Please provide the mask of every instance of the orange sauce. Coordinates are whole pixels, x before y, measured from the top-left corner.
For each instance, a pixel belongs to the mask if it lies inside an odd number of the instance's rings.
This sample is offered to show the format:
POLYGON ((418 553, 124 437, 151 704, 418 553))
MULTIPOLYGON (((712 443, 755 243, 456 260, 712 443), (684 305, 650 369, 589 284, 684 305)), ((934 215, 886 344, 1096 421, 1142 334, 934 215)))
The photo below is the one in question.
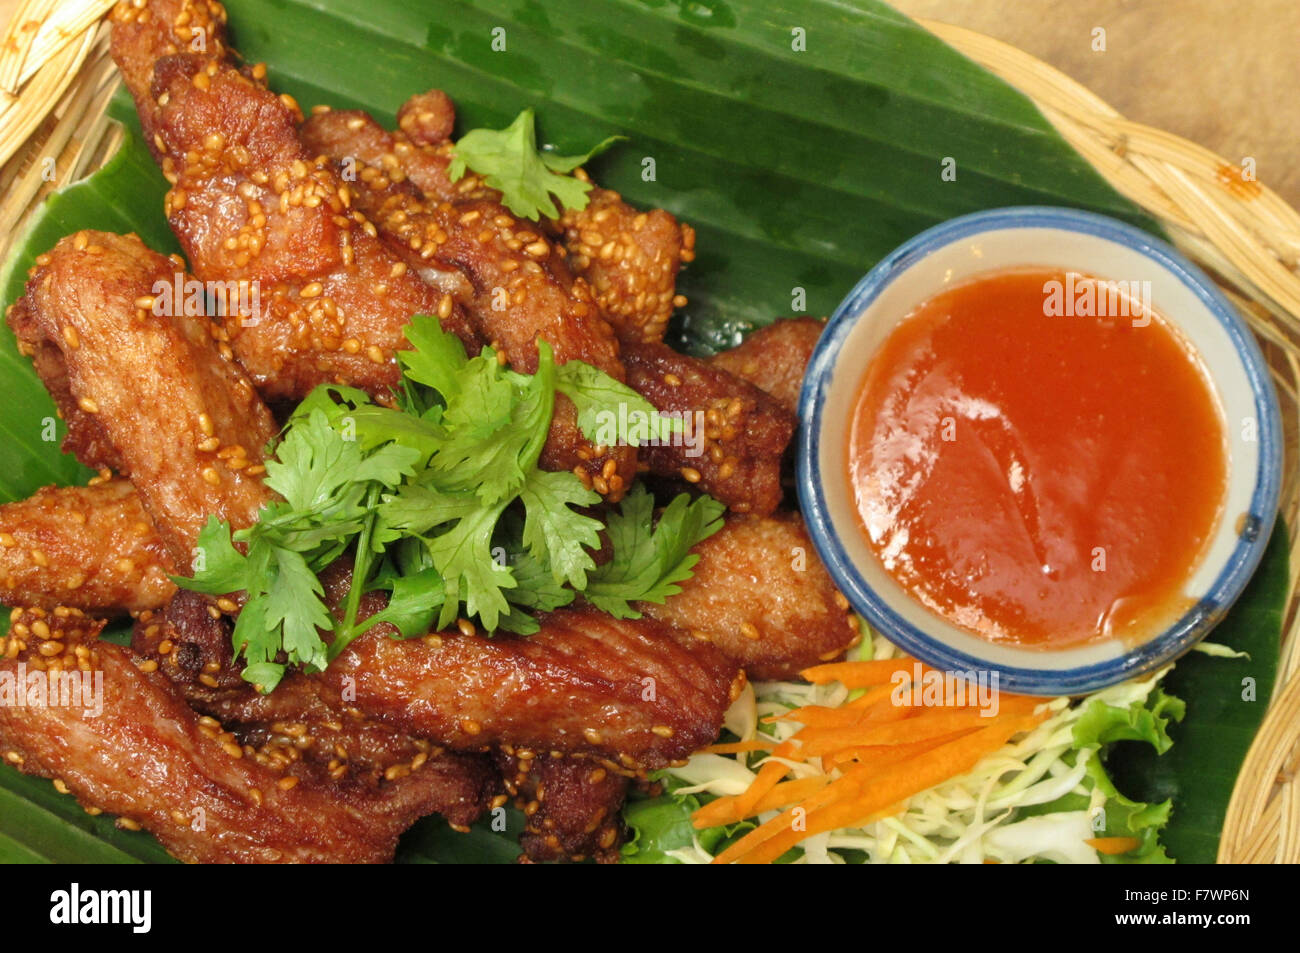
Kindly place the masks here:
MULTIPOLYGON (((930 610, 987 640, 1053 650, 1113 636, 1132 643, 1153 635, 1186 608, 1182 591, 1218 524, 1226 487, 1226 435, 1220 405, 1200 362, 1162 316, 1141 310, 1130 297, 1128 315, 1086 315, 1088 307, 1048 306, 1050 281, 1068 287, 1066 274, 1040 269, 991 273, 943 292, 905 316, 867 368, 850 425, 848 456, 850 484, 868 543, 890 576, 930 610)), ((1075 273, 1074 286, 1093 280, 1075 273)))

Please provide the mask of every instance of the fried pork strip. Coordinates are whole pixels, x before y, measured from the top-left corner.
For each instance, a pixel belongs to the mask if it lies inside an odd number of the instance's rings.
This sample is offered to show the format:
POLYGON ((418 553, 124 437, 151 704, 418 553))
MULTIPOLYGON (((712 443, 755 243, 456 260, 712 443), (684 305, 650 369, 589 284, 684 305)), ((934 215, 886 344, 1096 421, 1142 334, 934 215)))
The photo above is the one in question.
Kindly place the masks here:
MULTIPOLYGON (((480 336, 498 349, 512 368, 527 374, 537 370, 539 339, 548 342, 558 364, 579 359, 622 381, 624 374, 614 331, 603 317, 587 283, 572 276, 561 250, 546 238, 539 226, 518 219, 500 203, 500 194, 483 186, 478 176, 467 175, 448 196, 426 197, 407 177, 397 151, 404 144, 364 111, 315 113, 301 128, 302 141, 311 150, 340 164, 353 163, 359 166, 353 194, 356 205, 417 271, 435 264, 464 275, 469 292, 463 303, 480 336)), ((562 395, 556 400, 555 421, 541 460, 546 469, 572 470, 602 493, 618 499, 636 474, 636 451, 629 446, 594 448, 576 428, 576 408, 562 395)))
POLYGON ((47 609, 68 604, 99 615, 152 609, 164 604, 176 589, 168 576, 176 572, 151 520, 130 482, 119 477, 84 487, 44 487, 29 499, 0 506, 0 604, 40 606, 47 609))
POLYGON ((806 368, 816 344, 825 326, 825 322, 814 318, 780 319, 765 327, 754 330, 737 346, 722 352, 709 359, 708 363, 745 380, 767 393, 792 414, 797 414, 799 396, 806 368))
POLYGON ((353 643, 318 679, 333 699, 347 690, 355 692, 354 706, 372 718, 415 735, 435 738, 452 749, 467 750, 502 744, 596 755, 626 769, 655 769, 680 760, 715 739, 725 711, 744 682, 738 667, 708 646, 699 645, 666 625, 645 621, 620 621, 596 611, 575 609, 555 612, 541 620, 541 631, 526 638, 445 633, 422 640, 396 640, 374 630, 353 643))
POLYGON ((553 227, 558 231, 568 252, 570 268, 590 283, 600 308, 623 341, 631 343, 657 343, 662 341, 674 308, 685 305, 686 299, 676 293, 676 278, 681 265, 694 259, 695 230, 680 223, 664 209, 641 211, 627 204, 618 192, 597 187, 590 190, 588 206, 580 210, 565 208, 553 227))
POLYGON ((586 758, 539 753, 530 749, 506 748, 495 755, 506 789, 526 816, 526 828, 520 839, 526 858, 535 862, 594 859, 603 863, 617 862, 624 833, 620 811, 630 783, 626 777, 586 758))
MULTIPOLYGON (((256 748, 254 758, 281 769, 299 762, 315 762, 332 779, 360 776, 372 778, 403 773, 429 756, 430 742, 414 738, 366 717, 350 703, 332 704, 319 680, 291 677, 269 696, 252 696, 234 664, 228 619, 212 617, 201 597, 181 590, 162 613, 143 613, 133 631, 132 648, 140 657, 152 660, 199 711, 226 713, 225 727, 242 743, 256 748)), ((493 771, 503 777, 506 791, 526 813, 527 825, 521 844, 530 861, 616 857, 622 831, 618 813, 629 782, 623 774, 591 759, 510 746, 492 753, 493 771)))
POLYGON ((790 678, 806 667, 834 659, 860 638, 846 599, 838 592, 817 555, 800 516, 794 512, 767 516, 728 516, 723 529, 694 547, 699 557, 692 578, 680 584, 682 591, 661 605, 640 602, 636 607, 648 616, 670 624, 709 641, 744 668, 749 678, 762 680, 790 678))
POLYGON ((623 348, 628 384, 662 412, 682 415, 687 419, 685 439, 641 448, 641 457, 652 472, 662 476, 683 479, 727 504, 736 513, 771 514, 782 503, 781 460, 797 425, 793 415, 764 392, 724 370, 675 351, 663 344, 638 344, 623 348))
POLYGON ((156 288, 171 288, 190 279, 173 260, 149 250, 137 237, 85 231, 66 237, 39 259, 28 284, 23 306, 8 317, 22 349, 45 354, 44 370, 54 366, 52 347, 63 362, 56 386, 64 386, 82 416, 78 427, 99 430, 97 442, 110 446, 124 475, 130 477, 175 566, 188 568, 199 530, 213 513, 237 527, 251 525, 271 494, 262 482, 262 449, 277 431, 272 417, 238 365, 220 353, 209 317, 189 314, 174 299, 168 308, 155 308, 156 288))
MULTIPOLYGON (((489 638, 452 631, 404 641, 390 637, 395 630, 383 623, 356 639, 323 673, 290 675, 269 695, 258 694, 238 679, 228 640, 196 626, 148 632, 146 619, 136 628, 134 647, 175 681, 192 705, 226 723, 249 725, 327 717, 323 713, 355 709, 366 717, 410 736, 433 739, 453 750, 478 751, 501 745, 587 755, 607 762, 618 771, 655 769, 684 758, 715 739, 725 711, 745 682, 739 667, 714 648, 670 626, 652 620, 622 621, 590 609, 565 609, 541 617, 541 631, 525 638, 502 634, 489 638), (170 643, 165 654, 157 646, 162 639, 170 643)), ((341 602, 348 576, 345 565, 323 574, 327 598, 341 602)), ((359 618, 366 618, 386 605, 384 593, 372 592, 363 597, 359 618)))
POLYGON ((31 310, 30 296, 23 296, 6 310, 6 320, 11 329, 27 328, 33 329, 25 341, 21 335, 17 343, 20 352, 31 357, 34 369, 56 405, 58 415, 66 424, 66 434, 61 448, 87 466, 101 471, 121 469, 121 462, 107 435, 95 417, 81 408, 72 393, 66 362, 58 343, 40 338, 31 310))
MULTIPOLYGON (((349 704, 330 707, 316 685, 301 679, 273 693, 257 706, 258 721, 226 720, 225 726, 241 745, 252 747, 255 760, 282 771, 300 769, 323 780, 364 779, 377 783, 381 778, 403 776, 443 752, 429 739, 416 738, 369 719, 349 704)), ((162 612, 141 612, 132 632, 132 651, 142 659, 150 660, 177 686, 191 706, 205 712, 221 711, 218 702, 249 695, 249 685, 240 676, 234 660, 230 619, 210 611, 208 602, 199 594, 180 589, 162 612)), ((484 785, 484 792, 495 786, 496 769, 483 757, 477 771, 494 782, 484 785)), ((467 764, 478 756, 463 755, 467 764)))
MULTIPOLYGON (((661 341, 674 307, 685 303, 676 296, 675 284, 680 265, 694 259, 695 232, 662 209, 641 211, 625 203, 617 192, 596 187, 589 194, 589 204, 582 210, 564 209, 559 220, 544 220, 543 227, 563 242, 571 272, 589 282, 601 311, 623 341, 661 341)), ((403 171, 428 199, 454 201, 459 195, 460 182, 452 183, 447 174, 455 115, 451 101, 440 89, 412 96, 398 111, 398 131, 393 135, 395 156, 403 171)))
POLYGON ((383 862, 391 859, 399 834, 422 815, 441 810, 457 823, 468 823, 483 808, 484 786, 481 768, 458 757, 432 758, 404 777, 376 784, 321 784, 260 764, 216 725, 193 712, 161 673, 142 671, 125 649, 95 639, 101 626, 74 610, 15 610, 0 665, 0 680, 45 673, 83 673, 100 681, 102 709, 71 705, 0 706, 0 747, 7 762, 26 773, 56 779, 84 806, 118 815, 126 824, 149 829, 172 855, 189 862, 383 862))
POLYGON ((266 87, 264 66, 235 69, 224 43, 226 13, 220 4, 206 0, 152 0, 139 6, 123 1, 113 11, 112 54, 135 101, 145 136, 171 185, 164 209, 199 279, 234 283, 259 293, 257 309, 241 308, 225 317, 231 345, 259 390, 269 398, 301 398, 318 383, 341 382, 364 388, 378 399, 388 400, 400 376, 393 352, 408 345, 402 333, 412 314, 434 314, 476 354, 480 342, 448 290, 439 288, 433 269, 420 276, 380 240, 373 224, 352 207, 352 189, 326 160, 315 161, 297 138, 301 112, 289 96, 278 96, 266 87))

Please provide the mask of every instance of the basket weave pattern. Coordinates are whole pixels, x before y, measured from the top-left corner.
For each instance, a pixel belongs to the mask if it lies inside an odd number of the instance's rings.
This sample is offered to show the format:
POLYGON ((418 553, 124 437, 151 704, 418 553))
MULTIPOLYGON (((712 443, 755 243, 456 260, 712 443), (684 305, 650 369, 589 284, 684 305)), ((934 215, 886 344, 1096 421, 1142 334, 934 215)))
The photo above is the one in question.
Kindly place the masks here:
MULTIPOLYGON (((1018 49, 973 31, 923 19, 921 25, 1028 96, 1059 131, 1117 190, 1161 220, 1176 243, 1214 277, 1252 326, 1270 363, 1283 412, 1286 457, 1281 514, 1291 528, 1300 525, 1300 227, 1300 213, 1237 166, 1210 151, 1162 131, 1129 121, 1084 87, 1018 49)), ((9 226, 0 241, 0 260, 6 257, 25 223, 50 191, 98 169, 116 150, 123 134, 106 116, 107 104, 120 79, 108 55, 107 25, 102 21, 114 0, 25 0, 0 41, 0 220, 9 226)), ((1300 534, 1292 535, 1291 572, 1278 681, 1270 708, 1240 773, 1218 848, 1220 862, 1300 863, 1300 702, 1300 598, 1300 534)))

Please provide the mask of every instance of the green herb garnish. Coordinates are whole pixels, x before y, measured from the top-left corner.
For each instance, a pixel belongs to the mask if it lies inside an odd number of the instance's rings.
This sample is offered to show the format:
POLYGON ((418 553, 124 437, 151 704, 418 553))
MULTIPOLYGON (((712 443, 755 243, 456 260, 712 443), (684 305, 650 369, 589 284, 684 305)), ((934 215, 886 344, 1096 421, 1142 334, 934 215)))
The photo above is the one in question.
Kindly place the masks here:
POLYGON ((456 142, 448 173, 451 181, 458 181, 469 168, 483 177, 486 184, 502 193, 502 201, 514 214, 535 221, 542 215, 555 219, 559 214, 552 195, 565 207, 580 210, 586 208, 591 184, 568 174, 625 136, 610 136, 583 155, 563 156, 536 148, 535 118, 532 109, 526 109, 504 130, 475 129, 456 142))
MULTIPOLYGON (((669 437, 675 428, 638 394, 589 365, 573 361, 557 367, 547 344, 540 341, 538 372, 527 376, 502 367, 491 347, 469 359, 459 339, 441 329, 436 319, 417 315, 405 334, 414 348, 398 353, 405 372, 396 409, 377 405, 361 390, 334 385, 319 386, 295 410, 267 466, 266 484, 283 498, 264 508, 256 525, 233 532, 227 522, 211 517, 199 537, 193 577, 174 579, 182 587, 218 596, 243 590, 246 600, 234 628, 234 645, 247 659, 243 677, 269 692, 284 675, 286 663, 319 672, 356 637, 378 622, 391 622, 403 637, 418 636, 466 617, 490 634, 500 629, 527 635, 539 628, 531 613, 568 605, 580 594, 601 609, 623 618, 635 618, 634 601, 663 602, 691 572, 694 545, 720 528, 723 505, 708 497, 677 496, 655 523, 653 496, 636 485, 605 524, 583 510, 601 501, 574 473, 542 471, 536 464, 547 436, 557 392, 575 401, 584 434, 607 437, 611 421, 648 420, 653 437, 669 437), (330 612, 318 574, 348 550, 354 553, 353 581, 339 620, 330 612), (376 587, 391 592, 387 609, 358 623, 359 597, 376 587), (593 553, 601 547, 600 532, 607 531, 613 558, 598 568, 593 553), (327 644, 320 630, 334 633, 327 644)), ((638 435, 622 432, 620 438, 635 445, 638 435)))

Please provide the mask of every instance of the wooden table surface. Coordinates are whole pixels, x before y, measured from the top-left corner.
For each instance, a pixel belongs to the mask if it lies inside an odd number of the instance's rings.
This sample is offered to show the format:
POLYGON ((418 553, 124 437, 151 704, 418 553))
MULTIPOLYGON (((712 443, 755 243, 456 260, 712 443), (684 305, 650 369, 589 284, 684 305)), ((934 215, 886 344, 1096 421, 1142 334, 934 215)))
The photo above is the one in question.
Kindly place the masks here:
MULTIPOLYGON (((1197 141, 1233 161, 1255 158, 1257 177, 1300 208, 1300 91, 1295 60, 1300 52, 1300 3, 1295 0, 891 0, 903 12, 972 28, 1016 45, 1080 81, 1129 118, 1197 141), (1106 51, 1093 50, 1094 29, 1106 30, 1106 51)), ((19 0, 0 0, 0 23, 7 23, 19 0)))

